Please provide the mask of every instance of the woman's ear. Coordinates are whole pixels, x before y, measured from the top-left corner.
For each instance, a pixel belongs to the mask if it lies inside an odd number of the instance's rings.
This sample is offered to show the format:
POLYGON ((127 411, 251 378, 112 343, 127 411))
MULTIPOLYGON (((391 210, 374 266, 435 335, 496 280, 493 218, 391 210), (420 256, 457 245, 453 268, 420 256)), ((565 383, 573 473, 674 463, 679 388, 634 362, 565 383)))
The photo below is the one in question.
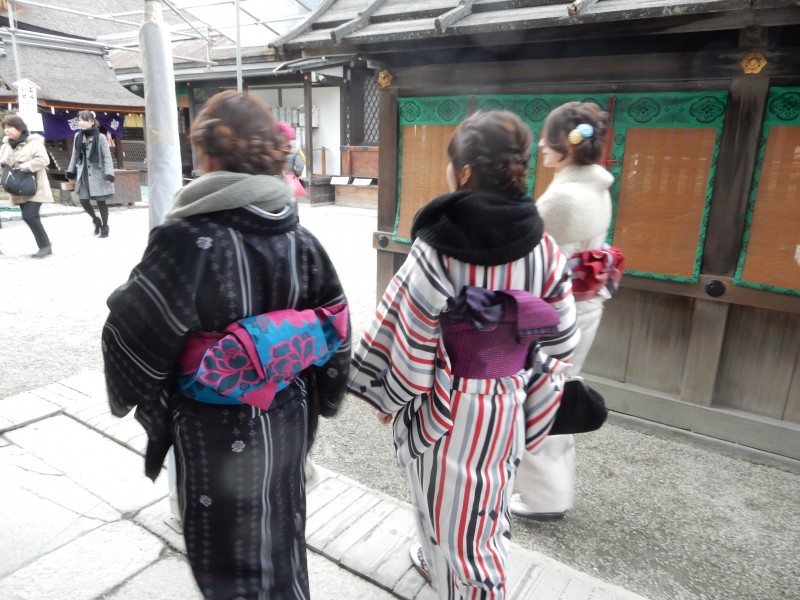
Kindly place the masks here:
POLYGON ((470 165, 468 164, 461 168, 458 174, 458 178, 459 188, 466 188, 472 179, 473 173, 470 165))

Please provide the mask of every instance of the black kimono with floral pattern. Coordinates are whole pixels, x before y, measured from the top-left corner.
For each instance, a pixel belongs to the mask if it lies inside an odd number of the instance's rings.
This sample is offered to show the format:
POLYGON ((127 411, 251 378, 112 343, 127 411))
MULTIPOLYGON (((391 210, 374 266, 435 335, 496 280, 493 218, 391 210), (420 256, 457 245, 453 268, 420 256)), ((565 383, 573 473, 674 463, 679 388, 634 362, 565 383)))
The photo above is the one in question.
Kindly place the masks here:
POLYGON ((305 515, 304 461, 319 415, 334 416, 343 397, 350 359, 349 327, 346 341, 324 366, 307 368, 290 386, 278 393, 267 412, 249 405, 215 405, 190 400, 175 391, 175 365, 187 335, 195 331, 218 331, 244 317, 284 308, 309 309, 347 302, 335 270, 319 241, 300 224, 291 206, 275 214, 250 206, 176 219, 153 229, 144 255, 127 282, 108 298, 110 313, 103 331, 103 352, 109 400, 113 414, 124 417, 133 407, 148 436, 145 473, 155 480, 170 446, 175 445, 179 493, 187 551, 199 587, 207 597, 255 598, 266 590, 271 598, 308 598, 308 583, 304 537, 305 515))

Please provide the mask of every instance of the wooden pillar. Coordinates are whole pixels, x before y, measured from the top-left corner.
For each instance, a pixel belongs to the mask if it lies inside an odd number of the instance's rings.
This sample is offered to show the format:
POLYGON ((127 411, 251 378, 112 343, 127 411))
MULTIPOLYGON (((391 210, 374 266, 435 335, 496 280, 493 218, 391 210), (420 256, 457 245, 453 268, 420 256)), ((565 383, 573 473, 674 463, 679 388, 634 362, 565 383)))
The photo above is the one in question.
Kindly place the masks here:
POLYGON ((681 388, 681 400, 705 406, 711 406, 714 400, 713 395, 720 362, 729 308, 729 304, 715 301, 696 299, 693 312, 691 328, 681 388))
MULTIPOLYGON (((115 146, 114 151, 116 158, 116 162, 119 169, 123 169, 124 153, 122 147, 121 138, 117 137, 119 138, 114 139, 115 146)), ((121 118, 124 120, 124 114, 121 118)))
POLYGON ((364 143, 364 109, 365 95, 364 91, 367 78, 375 76, 373 70, 357 69, 351 70, 350 91, 350 140, 348 145, 360 145, 364 143))
MULTIPOLYGON (((722 135, 703 255, 703 273, 726 276, 733 274, 738 261, 748 202, 760 141, 763 117, 770 84, 770 77, 764 74, 742 74, 731 81, 727 112, 722 135)), ((739 44, 742 49, 761 47, 766 43, 764 30, 759 27, 749 27, 742 30, 739 44)))
POLYGON ((305 109, 304 113, 305 117, 304 121, 305 141, 304 139, 306 159, 307 178, 309 183, 308 188, 308 195, 309 203, 313 204, 313 196, 314 192, 313 188, 314 158, 312 120, 312 88, 310 74, 304 75, 304 105, 305 109))
MULTIPOLYGON (((383 234, 389 241, 394 225, 398 199, 398 123, 398 91, 393 88, 383 88, 379 94, 379 129, 380 133, 379 148, 378 205, 377 223, 378 234, 383 234)), ((386 287, 396 271, 405 259, 405 255, 387 250, 381 250, 379 241, 377 251, 376 301, 380 301, 386 287)))
POLYGON ((197 114, 196 115, 194 92, 194 87, 191 83, 187 83, 189 103, 188 113, 189 121, 188 127, 186 133, 188 150, 191 158, 192 168, 192 175, 193 177, 198 170, 198 160, 195 154, 190 140, 191 130, 197 114))

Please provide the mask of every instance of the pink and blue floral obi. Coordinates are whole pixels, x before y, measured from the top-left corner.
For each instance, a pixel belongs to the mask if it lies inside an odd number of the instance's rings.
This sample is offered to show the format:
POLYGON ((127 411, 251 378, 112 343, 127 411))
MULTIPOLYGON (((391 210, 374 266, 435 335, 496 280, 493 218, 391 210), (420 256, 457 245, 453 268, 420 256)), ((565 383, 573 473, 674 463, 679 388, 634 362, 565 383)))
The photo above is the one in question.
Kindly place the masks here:
POLYGON ((215 404, 231 404, 246 403, 264 410, 269 408, 276 393, 285 388, 306 368, 325 364, 346 339, 348 328, 348 308, 345 303, 328 307, 304 310, 287 309, 269 312, 239 320, 229 326, 222 332, 195 332, 189 335, 179 357, 178 388, 185 396, 203 402, 215 404))

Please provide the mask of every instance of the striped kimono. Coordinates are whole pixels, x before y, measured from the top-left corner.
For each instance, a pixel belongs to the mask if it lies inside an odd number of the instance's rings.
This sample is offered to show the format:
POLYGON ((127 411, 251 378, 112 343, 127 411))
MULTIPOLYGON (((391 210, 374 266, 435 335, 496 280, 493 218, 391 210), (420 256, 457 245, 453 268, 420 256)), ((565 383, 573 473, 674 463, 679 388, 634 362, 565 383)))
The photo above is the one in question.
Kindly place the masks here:
MULTIPOLYGON (((524 451, 532 451, 545 439, 560 399, 567 362, 579 338, 570 281, 565 272, 565 260, 553 239, 545 233, 519 258, 503 264, 483 265, 461 261, 434 247, 438 235, 427 236, 432 243, 417 237, 407 260, 387 287, 373 320, 355 352, 347 388, 384 413, 397 414, 393 425, 398 462, 407 468, 422 544, 433 574, 433 584, 441 598, 502 599, 505 594, 505 572, 510 534, 509 502, 517 465, 524 451), (440 336, 439 317, 449 298, 457 295, 464 285, 485 287, 491 290, 525 290, 548 301, 561 318, 557 334, 543 342, 530 367, 508 377, 496 379, 470 379, 451 376, 449 359, 440 336)), ((503 245, 502 234, 493 238, 503 245)))
MULTIPOLYGON (((298 224, 287 186, 280 182, 285 208, 271 212, 249 205, 229 210, 219 210, 173 220, 153 230, 145 254, 128 281, 108 298, 110 313, 103 332, 103 349, 109 398, 113 412, 120 417, 136 406, 136 416, 148 433, 146 472, 152 479, 158 475, 168 447, 175 446, 180 505, 187 553, 198 586, 206 598, 305 600, 310 598, 305 541, 305 458, 318 415, 335 415, 343 396, 350 359, 349 324, 345 341, 324 366, 305 369, 289 386, 277 393, 267 411, 243 403, 209 404, 179 394, 175 384, 178 357, 190 332, 216 332, 244 317, 286 308, 309 309, 346 302, 334 268, 318 239, 298 224)), ((265 186, 253 185, 253 197, 264 199, 265 186)), ((243 191, 234 188, 228 195, 241 200, 243 191)))

